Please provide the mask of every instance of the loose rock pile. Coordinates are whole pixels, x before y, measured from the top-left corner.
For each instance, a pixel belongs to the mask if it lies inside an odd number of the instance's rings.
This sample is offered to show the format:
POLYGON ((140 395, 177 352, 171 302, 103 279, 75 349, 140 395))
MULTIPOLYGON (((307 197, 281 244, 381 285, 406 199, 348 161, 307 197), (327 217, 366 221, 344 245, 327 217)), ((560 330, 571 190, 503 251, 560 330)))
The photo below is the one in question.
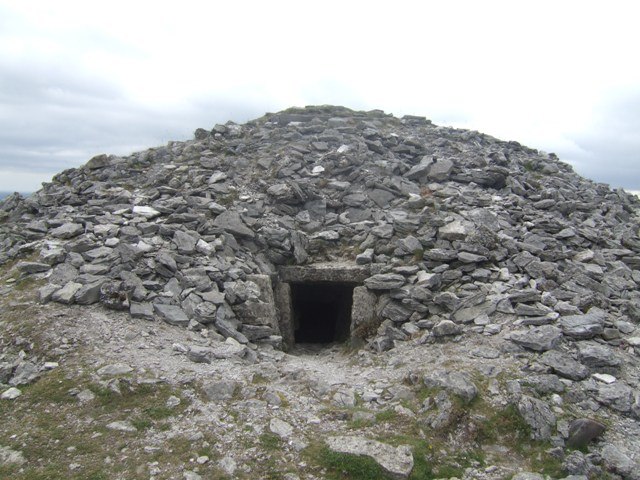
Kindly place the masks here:
MULTIPOLYGON (((234 345, 269 344, 282 349, 283 339, 273 298, 280 267, 345 261, 368 269, 362 288, 370 300, 352 315, 363 323, 352 327, 352 336, 362 336, 373 351, 382 352, 401 342, 418 338, 421 343, 458 341, 466 335, 504 336, 503 352, 536 352, 540 355, 528 382, 537 393, 570 390, 574 401, 587 409, 601 404, 625 416, 640 418, 637 359, 640 354, 640 290, 640 199, 582 178, 555 156, 475 132, 437 126, 422 117, 396 118, 378 111, 360 112, 329 106, 287 110, 240 125, 231 122, 195 132, 195 138, 123 157, 99 155, 80 168, 64 171, 28 199, 15 194, 0 203, 0 263, 17 259, 22 274, 46 276, 48 284, 40 289, 41 302, 100 304, 109 309, 128 310, 133 318, 155 319, 235 340, 234 345)), ((555 438, 556 421, 552 409, 542 400, 522 394, 517 406, 538 439, 555 438)), ((211 361, 212 351, 188 352, 194 361, 211 361)))

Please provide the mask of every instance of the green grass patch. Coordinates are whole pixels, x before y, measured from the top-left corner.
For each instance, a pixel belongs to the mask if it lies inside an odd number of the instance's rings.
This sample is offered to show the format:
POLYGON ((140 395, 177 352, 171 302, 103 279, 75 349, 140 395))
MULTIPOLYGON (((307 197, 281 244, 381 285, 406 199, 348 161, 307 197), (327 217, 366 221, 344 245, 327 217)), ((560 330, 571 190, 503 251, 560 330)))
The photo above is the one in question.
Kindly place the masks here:
POLYGON ((393 422, 397 420, 399 416, 399 415, 395 410, 389 409, 387 409, 382 411, 375 414, 376 421, 379 422, 393 422))
MULTIPOLYGON (((33 384, 22 387, 23 395, 10 402, 0 402, 0 414, 4 420, 0 424, 0 445, 7 446, 22 453, 27 462, 21 467, 4 465, 0 467, 0 477, 18 480, 45 479, 96 479, 109 478, 148 479, 147 463, 153 460, 153 454, 144 452, 144 431, 154 427, 166 426, 166 419, 181 413, 189 405, 185 399, 174 409, 166 408, 166 398, 177 393, 171 386, 162 384, 148 384, 134 385, 125 380, 120 381, 121 395, 92 382, 86 374, 78 373, 84 371, 84 367, 77 365, 67 365, 46 373, 33 384), (128 420, 138 429, 138 433, 125 433, 106 429, 108 422, 128 420), (82 404, 70 392, 89 388, 97 397, 91 401, 82 404), (104 464, 107 456, 113 460, 112 464, 104 464), (70 464, 76 464, 75 468, 69 469, 70 464)), ((181 451, 175 467, 188 460, 181 451)), ((171 457, 164 446, 162 462, 171 457)))
POLYGON ((374 460, 369 457, 338 453, 331 450, 324 444, 315 444, 310 446, 303 452, 303 456, 316 467, 326 469, 325 479, 330 480, 387 480, 391 478, 374 460))
POLYGON ((262 448, 268 451, 272 451, 280 449, 282 445, 282 441, 280 437, 274 433, 265 431, 261 434, 259 438, 259 442, 262 448))

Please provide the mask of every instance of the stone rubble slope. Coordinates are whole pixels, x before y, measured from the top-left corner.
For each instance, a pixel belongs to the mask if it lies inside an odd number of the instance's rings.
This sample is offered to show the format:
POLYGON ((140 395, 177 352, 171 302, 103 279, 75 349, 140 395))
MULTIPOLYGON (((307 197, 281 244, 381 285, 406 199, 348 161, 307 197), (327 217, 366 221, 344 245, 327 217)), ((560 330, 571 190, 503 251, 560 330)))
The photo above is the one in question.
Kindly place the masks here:
MULTIPOLYGON (((15 261, 22 274, 48 278, 40 293, 41 302, 87 305, 97 303, 109 309, 128 311, 132 317, 206 331, 211 344, 184 352, 192 361, 208 363, 233 355, 256 361, 255 344, 285 348, 272 298, 280 266, 350 261, 368 270, 362 287, 371 300, 357 316, 367 320, 353 330, 377 354, 410 342, 422 344, 465 341, 474 336, 499 340, 498 355, 526 355, 532 360, 526 379, 534 394, 521 393, 516 405, 537 436, 563 445, 570 435, 553 413, 553 398, 561 393, 586 417, 597 411, 635 422, 640 418, 638 355, 640 351, 640 200, 634 196, 582 178, 555 156, 476 132, 437 126, 422 117, 406 116, 400 119, 379 111, 357 112, 340 107, 327 106, 285 110, 239 125, 231 122, 195 132, 195 138, 123 157, 99 155, 80 168, 64 171, 27 199, 16 194, 0 202, 0 263, 15 261)), ((638 452, 626 452, 638 461, 638 452)))

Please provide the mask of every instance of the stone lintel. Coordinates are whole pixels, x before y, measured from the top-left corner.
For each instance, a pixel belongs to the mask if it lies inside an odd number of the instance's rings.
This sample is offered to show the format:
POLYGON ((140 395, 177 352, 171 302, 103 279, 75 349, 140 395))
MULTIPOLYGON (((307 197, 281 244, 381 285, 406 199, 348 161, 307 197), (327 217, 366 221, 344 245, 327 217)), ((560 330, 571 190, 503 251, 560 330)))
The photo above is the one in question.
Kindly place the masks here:
POLYGON ((301 266, 283 266, 279 268, 279 272, 281 281, 291 283, 328 282, 338 283, 361 284, 364 280, 370 276, 370 271, 368 266, 358 265, 351 263, 319 263, 301 266))

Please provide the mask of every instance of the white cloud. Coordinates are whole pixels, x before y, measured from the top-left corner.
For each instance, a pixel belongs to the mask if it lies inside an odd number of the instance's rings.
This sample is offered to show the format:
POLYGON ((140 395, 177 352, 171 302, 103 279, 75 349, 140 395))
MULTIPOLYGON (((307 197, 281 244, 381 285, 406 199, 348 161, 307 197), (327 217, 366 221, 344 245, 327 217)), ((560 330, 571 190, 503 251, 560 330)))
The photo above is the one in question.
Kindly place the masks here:
POLYGON ((294 105, 334 103, 358 109, 382 109, 391 113, 424 115, 436 122, 467 127, 559 154, 599 181, 620 182, 597 164, 614 155, 629 186, 640 186, 639 162, 629 152, 636 147, 634 115, 620 108, 607 109, 616 93, 640 89, 640 63, 631 61, 640 39, 634 2, 603 3, 586 1, 486 2, 385 1, 349 2, 330 0, 317 4, 289 1, 261 2, 123 2, 35 1, 19 3, 0 1, 0 110, 0 165, 16 164, 38 152, 42 169, 77 164, 102 151, 116 153, 190 135, 194 129, 230 119, 240 121, 294 105), (621 152, 604 147, 612 144, 621 145, 621 152))

